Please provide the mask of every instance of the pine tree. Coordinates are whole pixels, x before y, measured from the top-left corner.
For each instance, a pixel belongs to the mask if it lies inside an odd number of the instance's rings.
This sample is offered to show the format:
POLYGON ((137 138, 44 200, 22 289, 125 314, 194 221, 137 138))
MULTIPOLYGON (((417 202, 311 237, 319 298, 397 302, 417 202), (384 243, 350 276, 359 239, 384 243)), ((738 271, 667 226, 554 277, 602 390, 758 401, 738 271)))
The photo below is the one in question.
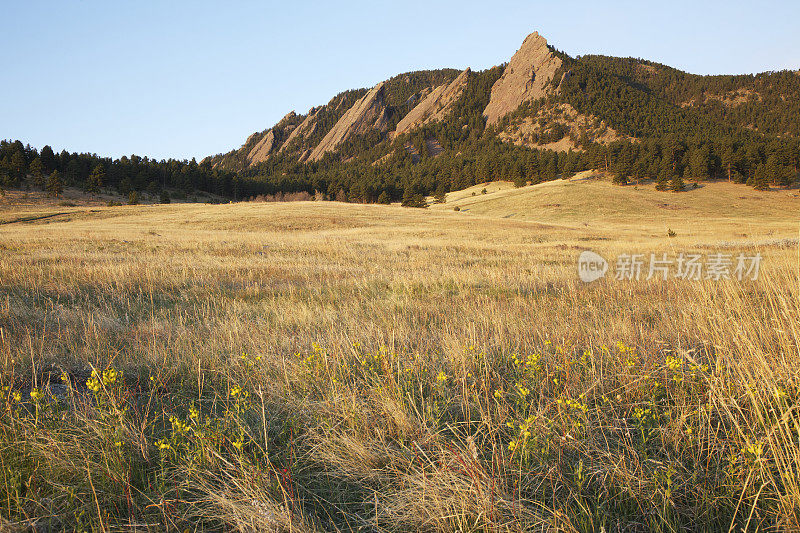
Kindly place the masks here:
POLYGON ((441 204, 446 202, 446 193, 448 192, 445 185, 442 182, 437 188, 434 194, 434 198, 435 202, 441 204))
POLYGON ((47 191, 51 196, 58 197, 62 194, 63 190, 63 183, 61 179, 60 174, 58 170, 54 170, 50 175, 47 180, 46 187, 47 191))
POLYGON ((54 153, 52 149, 49 145, 45 145, 42 149, 40 154, 40 158, 44 173, 50 175, 56 168, 56 162, 54 153))
POLYGON ((695 180, 705 180, 709 178, 710 155, 706 146, 692 149, 689 154, 689 162, 688 171, 691 178, 695 180))
POLYGON ((46 189, 45 188, 45 182, 43 166, 41 161, 38 157, 33 160, 29 166, 29 171, 33 179, 34 186, 42 190, 46 189))
POLYGON ((721 155, 721 162, 723 167, 725 171, 729 182, 732 181, 734 167, 735 155, 734 148, 730 145, 726 145, 723 149, 721 155))
POLYGON ((77 186, 81 180, 81 166, 79 162, 75 159, 70 159, 66 165, 65 176, 65 183, 69 186, 77 186))
POLYGON ((680 192, 685 190, 685 185, 683 180, 679 174, 675 174, 670 182, 670 190, 674 192, 680 192))
POLYGON ((103 185, 105 180, 105 170, 102 164, 97 164, 89 176, 86 183, 86 188, 88 192, 95 193, 99 193, 100 189, 103 185))
POLYGON ((409 187, 405 189, 401 204, 402 206, 407 207, 427 208, 428 204, 423 195, 414 191, 414 187, 409 187))
POLYGON ((792 169, 782 164, 779 160, 777 156, 773 154, 768 157, 767 159, 765 172, 767 181, 776 184, 776 185, 785 187, 790 185, 794 178, 792 169))
POLYGON ((378 203, 381 204, 389 204, 391 203, 391 199, 386 191, 384 191, 386 190, 382 191, 378 198, 378 203))
POLYGON ((17 151, 11 156, 10 165, 13 178, 21 179, 25 178, 28 169, 25 157, 22 151, 17 151))
POLYGON ((750 181, 751 186, 757 190, 769 190, 769 185, 770 177, 767 168, 767 164, 759 164, 756 168, 754 172, 753 177, 750 181))

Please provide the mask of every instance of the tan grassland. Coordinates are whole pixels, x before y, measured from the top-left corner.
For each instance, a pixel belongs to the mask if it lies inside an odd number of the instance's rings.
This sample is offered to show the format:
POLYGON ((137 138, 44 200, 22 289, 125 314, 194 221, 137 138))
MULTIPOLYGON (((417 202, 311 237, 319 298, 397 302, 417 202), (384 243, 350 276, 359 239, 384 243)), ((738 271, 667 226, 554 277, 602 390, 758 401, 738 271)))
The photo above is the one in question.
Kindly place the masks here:
POLYGON ((0 209, 0 408, 0 529, 254 531, 562 531, 795 530, 800 527, 800 312, 797 191, 758 192, 728 183, 707 183, 685 193, 659 193, 650 185, 619 187, 587 174, 576 178, 517 189, 495 182, 458 192, 428 210, 325 202, 87 206, 7 205, 0 209), (623 253, 762 254, 758 280, 601 280, 587 285, 578 279, 576 261, 582 250, 592 250, 611 260, 623 253))

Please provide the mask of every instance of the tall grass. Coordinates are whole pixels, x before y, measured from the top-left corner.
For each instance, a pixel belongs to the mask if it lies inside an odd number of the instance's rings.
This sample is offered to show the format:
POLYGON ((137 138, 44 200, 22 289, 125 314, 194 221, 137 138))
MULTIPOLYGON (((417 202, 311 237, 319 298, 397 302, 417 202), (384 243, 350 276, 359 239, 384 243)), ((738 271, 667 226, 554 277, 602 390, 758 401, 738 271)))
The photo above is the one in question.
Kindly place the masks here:
MULTIPOLYGON (((562 531, 791 530, 800 527, 798 384, 800 320, 796 251, 775 245, 762 248, 764 270, 758 281, 577 281, 575 259, 586 243, 584 230, 363 207, 258 205, 104 211, 102 226, 93 219, 7 229, 0 237, 0 347, 4 404, 0 425, 0 512, 5 529, 192 530, 562 531)), ((609 257, 624 251, 658 251, 697 247, 690 239, 603 240, 587 244, 609 257)))

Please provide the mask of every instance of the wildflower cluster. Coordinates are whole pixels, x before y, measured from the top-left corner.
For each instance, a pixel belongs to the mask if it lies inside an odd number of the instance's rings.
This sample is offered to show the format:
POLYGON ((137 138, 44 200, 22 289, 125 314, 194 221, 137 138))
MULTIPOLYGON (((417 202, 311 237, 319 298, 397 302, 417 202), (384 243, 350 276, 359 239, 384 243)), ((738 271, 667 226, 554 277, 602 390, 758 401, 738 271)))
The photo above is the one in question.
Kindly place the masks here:
POLYGON ((123 372, 111 367, 102 372, 102 373, 95 369, 93 369, 90 377, 86 383, 87 388, 91 390, 98 395, 103 388, 110 388, 117 384, 122 378, 123 372))
POLYGON ((683 366, 683 360, 679 359, 672 356, 666 356, 666 367, 673 371, 679 371, 683 366))
POLYGON ((517 402, 520 403, 520 401, 525 400, 526 397, 530 394, 530 390, 525 386, 521 383, 517 383, 516 387, 517 395, 518 393, 518 398, 517 402))
POLYGON ((354 343, 353 348, 357 358, 361 371, 369 375, 379 374, 382 373, 383 365, 383 361, 387 354, 385 347, 381 347, 381 349, 375 353, 363 352, 359 343, 354 343))
POLYGON ((314 375, 324 366, 325 352, 320 346, 320 345, 316 343, 312 343, 312 350, 309 354, 304 354, 300 352, 296 354, 300 361, 301 367, 308 373, 314 375))
POLYGON ((12 390, 10 386, 3 386, 2 390, 7 396, 7 403, 12 404, 19 404, 22 400, 22 394, 18 391, 12 390))
MULTIPOLYGON (((513 453, 519 446, 524 446, 531 437, 531 428, 535 420, 531 415, 518 425, 518 434, 517 438, 509 442, 508 449, 513 453)), ((512 422, 507 422, 507 426, 513 429, 516 425, 512 422)))
POLYGON ((709 365, 705 364, 697 364, 693 363, 689 365, 689 374, 692 379, 695 379, 699 376, 697 375, 706 374, 709 372, 709 365))
POLYGON ((633 416, 639 425, 646 426, 650 426, 658 422, 658 417, 654 413, 652 407, 640 407, 636 406, 634 410, 633 416))
POLYGON ((579 396, 580 400, 569 399, 571 398, 561 399, 562 398, 557 399, 557 404, 564 405, 573 410, 582 412, 587 413, 588 409, 588 405, 582 402, 585 396, 585 392, 579 396))
POLYGON ((750 442, 749 438, 746 444, 741 450, 744 457, 748 460, 752 462, 759 460, 762 456, 764 451, 762 443, 757 441, 750 442))
POLYGON ((512 355, 512 362, 516 368, 527 372, 534 373, 541 371, 542 367, 540 363, 541 359, 541 355, 537 353, 533 353, 524 358, 519 358, 517 354, 512 355))
POLYGON ((628 368, 632 368, 636 366, 640 363, 640 358, 638 354, 634 348, 627 346, 621 342, 617 342, 617 351, 622 360, 624 365, 628 368))
POLYGON ((567 409, 562 413, 568 425, 567 430, 580 432, 587 424, 587 416, 589 407, 585 400, 585 393, 581 393, 577 399, 568 398, 557 398, 556 403, 560 406, 567 409))
POLYGON ((260 363, 262 359, 261 355, 254 356, 250 356, 247 352, 243 352, 239 358, 242 363, 250 370, 254 369, 257 363, 260 363))
POLYGON ((655 408, 655 406, 638 406, 634 408, 633 417, 639 428, 643 442, 647 441, 648 437, 652 435, 659 423, 660 417, 655 408))
POLYGON ((696 382, 699 378, 708 373, 710 367, 706 364, 691 363, 687 365, 683 359, 669 355, 665 359, 665 367, 672 375, 672 381, 678 385, 684 382, 687 377, 691 379, 692 382, 696 382))

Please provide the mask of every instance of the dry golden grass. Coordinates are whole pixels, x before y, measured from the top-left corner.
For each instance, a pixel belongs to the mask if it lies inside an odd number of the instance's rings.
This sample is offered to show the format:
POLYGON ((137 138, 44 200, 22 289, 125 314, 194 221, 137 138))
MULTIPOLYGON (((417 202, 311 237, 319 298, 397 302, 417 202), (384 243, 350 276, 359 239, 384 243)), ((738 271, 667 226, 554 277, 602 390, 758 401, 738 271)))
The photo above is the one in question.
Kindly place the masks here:
POLYGON ((599 173, 588 171, 566 180, 557 180, 520 188, 508 182, 496 182, 450 193, 445 204, 434 204, 431 209, 450 210, 457 206, 465 214, 520 220, 543 221, 583 227, 588 230, 607 229, 628 240, 663 236, 670 227, 680 236, 705 237, 714 242, 721 238, 739 240, 797 233, 797 222, 800 209, 800 192, 796 189, 779 189, 763 192, 727 182, 703 182, 697 188, 678 193, 656 191, 653 182, 621 187, 612 184, 608 178, 599 173), (485 187, 488 194, 480 194, 485 187))
MULTIPOLYGON (((328 202, 71 208, 68 214, 0 225, 0 347, 5 404, 0 431, 0 512, 6 527, 48 526, 55 529, 348 530, 638 531, 796 529, 800 518, 798 381, 800 328, 796 204, 791 192, 756 194, 745 188, 716 183, 680 196, 589 181, 550 184, 516 190, 493 183, 488 195, 454 194, 440 211, 328 202), (585 248, 611 259, 621 253, 762 253, 762 272, 758 281, 578 281, 575 260, 585 248), (110 368, 124 370, 124 377, 102 376, 110 368), (729 212, 735 194, 742 209, 729 212), (680 207, 653 211, 662 202, 680 207)), ((27 210, 12 207, 0 214, 5 221, 18 220, 27 210)), ((64 209, 37 207, 42 216, 64 209)))

